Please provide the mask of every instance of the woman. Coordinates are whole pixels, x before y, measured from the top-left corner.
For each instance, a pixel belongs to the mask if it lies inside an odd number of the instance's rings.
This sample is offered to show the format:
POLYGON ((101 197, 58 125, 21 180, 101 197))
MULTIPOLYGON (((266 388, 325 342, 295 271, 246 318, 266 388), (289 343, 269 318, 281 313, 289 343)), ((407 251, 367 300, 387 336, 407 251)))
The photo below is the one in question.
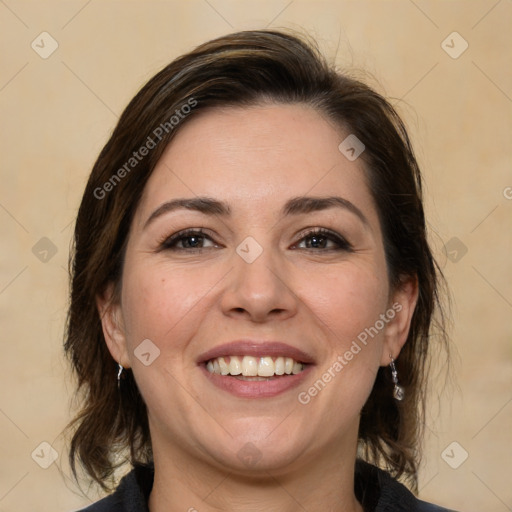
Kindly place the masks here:
POLYGON ((92 170, 77 218, 66 348, 84 394, 83 407, 75 421, 70 456, 74 471, 78 461, 94 481, 110 490, 116 469, 130 463, 133 468, 112 495, 89 507, 86 511, 197 511, 232 510, 432 511, 444 509, 418 501, 396 477, 416 488, 424 392, 439 277, 426 237, 420 174, 404 125, 388 102, 367 86, 331 69, 312 45, 280 31, 241 32, 213 40, 174 61, 149 81, 129 104, 92 170))

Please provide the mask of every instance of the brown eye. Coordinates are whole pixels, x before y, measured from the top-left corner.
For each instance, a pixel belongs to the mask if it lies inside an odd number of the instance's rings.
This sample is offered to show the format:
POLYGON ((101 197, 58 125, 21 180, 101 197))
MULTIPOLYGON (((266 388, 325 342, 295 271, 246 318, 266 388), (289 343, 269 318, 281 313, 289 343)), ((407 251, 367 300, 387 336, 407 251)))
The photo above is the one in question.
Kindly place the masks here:
POLYGON ((200 248, 204 247, 205 240, 205 236, 192 235, 194 236, 190 236, 182 237, 177 241, 178 246, 185 249, 188 248, 200 248))
POLYGON ((167 238, 162 242, 161 247, 162 249, 169 250, 184 251, 189 250, 191 251, 205 249, 217 246, 210 237, 209 237, 201 231, 193 230, 189 230, 185 231, 182 231, 167 238))
POLYGON ((325 248, 329 245, 328 244, 330 241, 327 237, 319 235, 312 235, 305 238, 306 242, 306 247, 309 248, 325 248))
POLYGON ((293 247, 295 248, 311 250, 338 251, 352 251, 352 246, 341 236, 328 230, 316 230, 308 233, 293 247))

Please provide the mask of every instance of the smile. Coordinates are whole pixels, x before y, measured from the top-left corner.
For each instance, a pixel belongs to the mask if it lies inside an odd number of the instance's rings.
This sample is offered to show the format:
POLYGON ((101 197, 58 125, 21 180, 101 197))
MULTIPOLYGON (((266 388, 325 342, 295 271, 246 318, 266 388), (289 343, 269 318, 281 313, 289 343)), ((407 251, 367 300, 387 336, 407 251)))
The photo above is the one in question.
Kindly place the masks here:
POLYGON ((207 380, 216 388, 240 398, 251 399, 271 398, 292 390, 301 385, 316 365, 299 362, 291 358, 278 356, 278 357, 265 356, 261 357, 249 356, 222 356, 210 360, 199 366, 207 380))
POLYGON ((301 385, 315 367, 316 361, 312 355, 290 344, 277 341, 243 339, 218 345, 199 355, 196 360, 198 367, 206 378, 208 382, 218 389, 240 398, 267 398, 276 396, 301 385))
POLYGON ((304 364, 289 357, 280 356, 276 357, 266 356, 260 357, 246 356, 229 356, 219 357, 209 360, 206 364, 206 368, 210 373, 225 376, 238 376, 239 379, 246 380, 268 380, 269 377, 297 374, 304 370, 304 364))

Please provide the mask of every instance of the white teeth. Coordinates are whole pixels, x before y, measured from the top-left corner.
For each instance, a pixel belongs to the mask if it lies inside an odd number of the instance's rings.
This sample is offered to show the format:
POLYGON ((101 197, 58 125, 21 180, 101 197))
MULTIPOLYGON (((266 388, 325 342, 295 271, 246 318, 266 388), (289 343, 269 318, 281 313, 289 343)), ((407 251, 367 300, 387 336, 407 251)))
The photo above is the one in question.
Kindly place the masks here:
POLYGON ((274 363, 271 357, 262 357, 259 362, 258 369, 258 376, 265 377, 273 376, 274 374, 274 363))
POLYGON ((300 363, 294 362, 292 372, 292 374, 298 374, 301 370, 302 372, 302 364, 300 363))
POLYGON ((228 364, 225 361, 223 357, 219 357, 218 360, 221 372, 221 375, 226 375, 230 373, 228 364))
POLYGON ((251 356, 244 356, 241 364, 242 370, 242 376, 258 376, 258 362, 256 358, 251 356))
POLYGON ((239 375, 243 372, 242 371, 241 363, 238 357, 232 357, 230 358, 229 369, 229 373, 234 376, 239 375))
POLYGON ((254 380, 264 380, 255 377, 269 377, 294 374, 300 373, 304 368, 303 364, 292 359, 292 358, 280 356, 274 359, 270 356, 259 357, 247 356, 232 356, 228 357, 218 357, 207 362, 206 367, 209 372, 221 375, 228 375, 255 378, 254 380))
POLYGON ((278 375, 283 375, 285 372, 285 367, 284 358, 282 357, 278 357, 275 362, 275 374, 278 375))

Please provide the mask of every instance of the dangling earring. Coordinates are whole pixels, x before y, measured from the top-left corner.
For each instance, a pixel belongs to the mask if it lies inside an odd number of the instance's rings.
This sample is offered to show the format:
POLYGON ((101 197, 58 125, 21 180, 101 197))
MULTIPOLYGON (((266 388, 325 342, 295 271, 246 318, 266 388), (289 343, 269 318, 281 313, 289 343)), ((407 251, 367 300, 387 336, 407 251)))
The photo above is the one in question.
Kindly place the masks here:
POLYGON ((121 381, 121 376, 124 369, 122 365, 119 362, 118 365, 117 382, 118 389, 120 389, 121 381))
POLYGON ((395 368, 394 360, 390 354, 391 363, 390 364, 391 372, 392 376, 392 380, 394 384, 393 397, 398 401, 399 401, 403 400, 405 393, 405 391, 403 387, 398 384, 398 380, 396 366, 395 368))

